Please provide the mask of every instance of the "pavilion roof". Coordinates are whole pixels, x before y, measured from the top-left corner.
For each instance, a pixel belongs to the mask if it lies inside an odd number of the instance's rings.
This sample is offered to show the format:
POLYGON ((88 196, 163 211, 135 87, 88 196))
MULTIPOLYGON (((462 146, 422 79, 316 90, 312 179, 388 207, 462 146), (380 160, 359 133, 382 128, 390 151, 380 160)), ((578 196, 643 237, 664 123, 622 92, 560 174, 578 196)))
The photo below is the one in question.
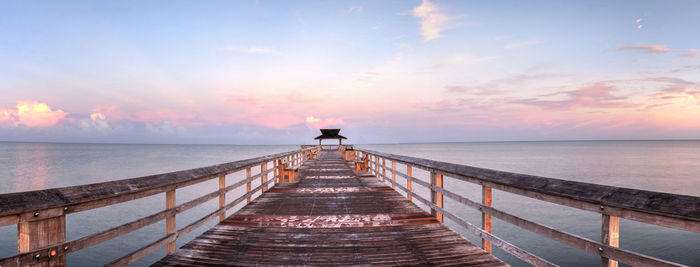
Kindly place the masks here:
POLYGON ((347 139, 347 138, 341 135, 339 135, 340 129, 320 129, 322 134, 321 135, 314 138, 315 140, 322 139, 347 139))

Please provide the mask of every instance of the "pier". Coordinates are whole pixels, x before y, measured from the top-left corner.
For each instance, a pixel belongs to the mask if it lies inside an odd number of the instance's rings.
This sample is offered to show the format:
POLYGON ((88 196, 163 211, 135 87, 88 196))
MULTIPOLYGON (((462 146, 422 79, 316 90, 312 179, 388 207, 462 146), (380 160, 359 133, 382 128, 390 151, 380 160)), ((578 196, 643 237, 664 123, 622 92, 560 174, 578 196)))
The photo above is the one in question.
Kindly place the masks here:
POLYGON ((318 266, 322 265, 431 266, 508 266, 492 254, 492 248, 497 247, 535 266, 557 266, 545 259, 547 255, 535 255, 508 242, 494 233, 492 218, 513 224, 523 231, 529 231, 600 257, 600 266, 617 266, 619 262, 635 266, 684 266, 620 247, 620 218, 687 231, 700 234, 700 197, 615 187, 499 171, 362 149, 351 145, 328 146, 320 144, 305 146, 298 150, 194 169, 102 183, 0 195, 0 225, 18 225, 17 254, 0 259, 0 266, 63 266, 68 254, 132 232, 160 221, 165 221, 164 236, 135 251, 124 251, 124 256, 112 261, 108 266, 125 266, 165 246, 167 255, 154 266, 217 265, 253 265, 318 266), (600 214, 601 219, 589 223, 600 224, 601 240, 592 240, 493 208, 493 191, 500 191, 600 214), (109 229, 72 240, 66 240, 66 215, 108 206, 157 194, 165 194, 165 210, 109 229), (176 190, 208 180, 219 180, 219 186, 195 199, 176 205, 176 190), (217 198, 220 208, 188 225, 177 226, 176 215, 217 198), (467 208, 478 210, 482 214, 480 222, 470 222, 444 209, 444 201, 453 201, 467 208), (481 196, 468 196, 450 190, 443 182, 444 177, 481 186, 481 196), (217 224, 181 247, 176 247, 176 239, 213 220, 219 220, 217 224), (473 244, 443 223, 448 220, 481 239, 481 244, 473 244), (429 173, 429 180, 420 179, 412 174, 415 169, 429 173), (241 203, 247 204, 230 216, 226 216, 227 211, 241 203), (428 196, 413 192, 417 185, 430 191, 428 196), (246 193, 234 196, 232 190, 244 187, 246 193), (429 209, 423 210, 414 203, 421 203, 429 209), (259 180, 259 186, 252 188, 252 182, 259 180))

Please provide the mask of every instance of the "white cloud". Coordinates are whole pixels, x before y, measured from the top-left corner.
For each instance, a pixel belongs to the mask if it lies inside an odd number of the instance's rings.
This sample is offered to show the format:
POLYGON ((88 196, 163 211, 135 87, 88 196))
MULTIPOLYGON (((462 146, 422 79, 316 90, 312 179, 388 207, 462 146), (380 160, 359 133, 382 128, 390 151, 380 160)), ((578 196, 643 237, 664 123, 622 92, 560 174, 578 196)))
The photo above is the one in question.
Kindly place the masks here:
POLYGON ((418 6, 413 9, 413 15, 421 19, 421 34, 423 37, 423 41, 425 42, 437 39, 440 35, 440 32, 443 30, 447 20, 447 16, 440 12, 437 6, 427 0, 423 0, 422 4, 418 6))
POLYGON ((353 6, 349 8, 348 12, 351 13, 355 12, 357 13, 361 13, 363 10, 364 9, 360 6, 353 6))

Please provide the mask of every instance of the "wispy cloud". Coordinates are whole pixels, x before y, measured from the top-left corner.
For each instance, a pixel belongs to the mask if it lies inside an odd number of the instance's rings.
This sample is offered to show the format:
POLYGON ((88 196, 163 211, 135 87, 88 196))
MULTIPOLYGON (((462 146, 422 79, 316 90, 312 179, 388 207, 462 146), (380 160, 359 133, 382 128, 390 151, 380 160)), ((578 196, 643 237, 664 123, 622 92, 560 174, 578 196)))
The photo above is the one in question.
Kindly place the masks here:
POLYGON ((529 40, 527 41, 517 42, 511 43, 504 45, 504 49, 510 50, 513 49, 529 46, 533 46, 536 45, 541 44, 544 42, 540 40, 529 40))
POLYGON ((427 0, 423 0, 422 4, 418 6, 413 9, 413 15, 421 19, 421 33, 424 42, 425 42, 437 39, 440 35, 440 33, 444 28, 447 20, 447 16, 441 12, 439 8, 434 4, 427 0))
POLYGON ((463 93, 474 95, 495 95, 504 93, 507 89, 517 88, 531 81, 538 81, 555 78, 563 76, 558 74, 540 73, 523 73, 525 74, 514 75, 499 79, 475 85, 468 86, 456 85, 450 85, 445 87, 446 91, 450 93, 462 94, 463 93))
POLYGON ((564 110, 580 108, 620 108, 633 107, 634 104, 626 102, 626 98, 617 96, 613 94, 617 89, 602 82, 597 82, 572 91, 562 91, 544 95, 545 99, 539 98, 530 98, 511 101, 514 104, 530 105, 546 109, 564 110), (549 100, 545 97, 556 97, 558 96, 565 96, 564 100, 549 100))
POLYGON ((614 52, 634 52, 648 54, 659 54, 671 52, 673 50, 668 48, 664 45, 655 45, 635 44, 631 44, 629 45, 624 45, 609 51, 614 52))
POLYGON ((361 13, 363 10, 364 9, 360 6, 353 6, 348 9, 349 14, 350 13, 361 13))
POLYGON ((678 73, 692 71, 696 71, 700 70, 700 65, 689 65, 681 68, 672 70, 673 73, 678 73))
POLYGON ((465 54, 459 54, 455 54, 448 57, 434 64, 430 65, 431 68, 440 67, 445 67, 459 65, 468 65, 481 63, 493 60, 499 58, 495 56, 488 56, 476 57, 471 55, 465 54))
POLYGON ((227 46, 220 49, 223 50, 239 52, 240 52, 252 54, 267 55, 278 55, 282 54, 281 52, 273 48, 260 46, 251 46, 245 47, 231 46, 227 46))

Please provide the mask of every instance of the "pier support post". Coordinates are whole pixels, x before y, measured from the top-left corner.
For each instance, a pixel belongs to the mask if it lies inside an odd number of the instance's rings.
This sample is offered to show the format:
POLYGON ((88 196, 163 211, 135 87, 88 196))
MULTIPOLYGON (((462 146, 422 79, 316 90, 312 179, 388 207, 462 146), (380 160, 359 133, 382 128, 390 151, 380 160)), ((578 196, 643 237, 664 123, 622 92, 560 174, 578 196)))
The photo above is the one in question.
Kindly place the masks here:
POLYGON ((392 185, 392 189, 396 190, 396 161, 392 160, 392 181, 393 181, 392 185))
MULTIPOLYGON (((223 192, 219 194, 219 208, 223 208, 225 206, 226 198, 226 194, 227 193, 223 192)), ((225 188, 226 184, 226 178, 225 174, 222 174, 219 178, 219 188, 220 190, 225 188)), ((219 222, 221 222, 225 220, 226 214, 225 212, 219 216, 219 222)))
MULTIPOLYGON (((166 218, 166 235, 174 234, 176 229, 176 215, 174 214, 166 218)), ((175 197, 176 197, 174 189, 166 192, 166 209, 171 209, 175 207, 175 197)), ((176 240, 175 240, 166 244, 166 255, 174 253, 176 248, 176 240)))
MULTIPOLYGON (((609 245, 615 247, 619 247, 620 228, 619 227, 619 217, 602 214, 602 228, 601 243, 609 245)), ((601 267, 618 267, 618 262, 605 257, 601 257, 601 267)))
MULTIPOLYGON (((412 180, 407 179, 407 188, 409 192, 412 192, 412 180)), ((412 166, 411 166, 407 164, 407 176, 412 177, 412 166)), ((409 201, 412 201, 412 195, 409 193, 407 193, 407 197, 409 201)))
MULTIPOLYGON (((17 229, 18 237, 17 241, 19 253, 23 253, 44 247, 50 246, 57 243, 61 243, 66 241, 65 226, 65 215, 62 215, 33 221, 25 221, 17 224, 17 229)), ((49 257, 49 261, 38 264, 30 265, 33 266, 66 266, 66 256, 50 256, 51 250, 46 254, 41 253, 41 257, 49 257)), ((29 218, 43 215, 36 212, 37 213, 22 215, 29 218)), ((63 248, 54 248, 57 250, 63 248)))
MULTIPOLYGON (((247 168, 246 169, 246 180, 250 179, 251 175, 251 168, 249 167, 247 168)), ((246 184, 246 193, 249 193, 251 190, 251 181, 248 181, 246 184)), ((247 198, 247 203, 250 203, 251 201, 251 195, 248 195, 247 198)))
MULTIPOLYGON (((443 186, 443 175, 437 173, 431 172, 430 179, 431 177, 431 201, 439 207, 443 209, 443 197, 441 193, 437 193, 433 188, 437 187, 442 188, 443 186)), ((443 214, 439 212, 438 213, 435 209, 431 209, 431 215, 435 216, 439 222, 443 223, 443 214)))
MULTIPOLYGON (((482 186, 482 204, 485 206, 492 207, 492 187, 482 186)), ((482 226, 483 230, 489 233, 492 233, 492 220, 491 215, 486 213, 482 210, 482 226)), ((487 240, 482 238, 482 248, 491 255, 492 252, 492 247, 491 242, 487 240)))
MULTIPOLYGON (((262 174, 261 179, 262 191, 263 193, 267 191, 268 187, 266 184, 267 180, 267 174, 265 173, 266 174, 262 174)), ((264 173, 267 169, 267 162, 265 162, 261 164, 261 173, 264 173)))

